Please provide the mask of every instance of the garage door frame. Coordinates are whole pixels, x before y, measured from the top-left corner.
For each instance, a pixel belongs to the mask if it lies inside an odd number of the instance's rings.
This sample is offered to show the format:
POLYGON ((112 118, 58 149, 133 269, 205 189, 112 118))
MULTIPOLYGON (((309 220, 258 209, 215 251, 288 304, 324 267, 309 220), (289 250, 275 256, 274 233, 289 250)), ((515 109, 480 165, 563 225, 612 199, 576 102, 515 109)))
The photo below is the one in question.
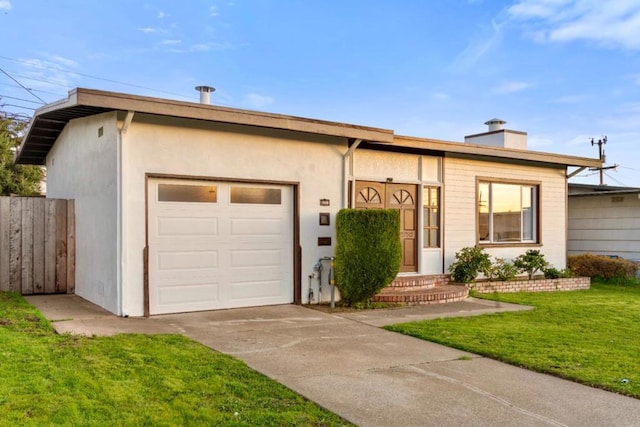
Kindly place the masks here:
POLYGON ((145 186, 144 190, 145 194, 145 246, 143 252, 143 256, 144 270, 143 275, 144 309, 144 317, 150 317, 149 298, 149 197, 148 191, 150 179, 176 179, 190 181, 203 181, 248 184, 277 185, 291 186, 293 191, 292 211, 293 221, 293 240, 292 244, 293 262, 292 270, 293 274, 293 304, 301 304, 301 262, 300 229, 299 182, 266 180, 259 180, 221 177, 199 176, 150 173, 145 173, 145 186))

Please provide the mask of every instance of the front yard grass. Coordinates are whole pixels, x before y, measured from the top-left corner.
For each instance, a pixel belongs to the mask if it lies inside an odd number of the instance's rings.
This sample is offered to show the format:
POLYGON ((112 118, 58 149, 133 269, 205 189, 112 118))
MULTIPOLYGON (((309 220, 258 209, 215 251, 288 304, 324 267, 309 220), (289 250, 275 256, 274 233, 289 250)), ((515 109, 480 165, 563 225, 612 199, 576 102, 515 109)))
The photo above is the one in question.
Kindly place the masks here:
POLYGON ((640 284, 634 281, 624 285, 609 284, 593 282, 590 290, 582 291, 543 293, 486 294, 476 296, 493 300, 536 306, 533 311, 509 312, 473 317, 440 319, 392 325, 387 329, 471 352, 540 372, 548 373, 588 385, 640 398, 640 284))
POLYGON ((339 417, 306 400, 285 387, 250 369, 241 361, 213 351, 180 335, 148 335, 131 334, 93 338, 55 334, 50 324, 40 313, 17 294, 0 293, 0 426, 26 425, 97 426, 117 425, 138 426, 146 425, 161 426, 183 425, 276 426, 288 425, 311 426, 351 425, 339 417))

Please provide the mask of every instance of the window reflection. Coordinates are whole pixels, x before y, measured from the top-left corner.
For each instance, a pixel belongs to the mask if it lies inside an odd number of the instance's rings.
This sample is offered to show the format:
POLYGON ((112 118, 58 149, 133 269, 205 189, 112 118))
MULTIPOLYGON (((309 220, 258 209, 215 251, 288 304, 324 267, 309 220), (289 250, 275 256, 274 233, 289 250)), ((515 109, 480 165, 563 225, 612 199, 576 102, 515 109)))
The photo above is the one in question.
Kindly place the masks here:
POLYGON ((188 202, 211 203, 217 203, 217 187, 214 185, 192 185, 170 184, 158 184, 158 202, 188 202))
POLYGON ((480 182, 478 186, 478 238, 480 242, 491 243, 501 243, 535 241, 537 233, 536 227, 537 215, 537 186, 505 183, 480 182))

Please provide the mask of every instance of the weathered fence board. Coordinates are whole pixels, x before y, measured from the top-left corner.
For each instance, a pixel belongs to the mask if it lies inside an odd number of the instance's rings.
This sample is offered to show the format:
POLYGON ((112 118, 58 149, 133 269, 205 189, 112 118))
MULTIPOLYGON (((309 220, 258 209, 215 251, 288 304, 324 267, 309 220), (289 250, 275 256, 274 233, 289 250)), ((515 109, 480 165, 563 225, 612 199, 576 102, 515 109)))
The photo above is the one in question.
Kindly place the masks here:
POLYGON ((33 267, 33 287, 34 293, 39 294, 44 293, 44 274, 45 262, 44 258, 45 234, 45 218, 44 214, 45 208, 45 203, 34 203, 33 234, 33 258, 34 262, 33 267))
POLYGON ((22 271, 21 267, 22 263, 22 252, 21 248, 22 244, 21 232, 22 200, 19 198, 15 198, 10 201, 10 207, 11 211, 10 216, 10 239, 9 243, 10 261, 10 276, 9 291, 21 291, 21 279, 22 271))
POLYGON ((11 217, 10 212, 10 199, 5 197, 0 197, 0 242, 3 242, 0 245, 0 289, 8 289, 10 281, 10 253, 8 243, 10 239, 10 221, 11 217))
POLYGON ((73 200, 52 199, 23 197, 0 197, 0 291, 15 291, 23 294, 44 293, 73 293, 75 289, 75 208, 73 200))
POLYGON ((45 294, 55 293, 55 280, 56 246, 55 199, 46 199, 45 208, 45 254, 44 258, 45 264, 45 294))

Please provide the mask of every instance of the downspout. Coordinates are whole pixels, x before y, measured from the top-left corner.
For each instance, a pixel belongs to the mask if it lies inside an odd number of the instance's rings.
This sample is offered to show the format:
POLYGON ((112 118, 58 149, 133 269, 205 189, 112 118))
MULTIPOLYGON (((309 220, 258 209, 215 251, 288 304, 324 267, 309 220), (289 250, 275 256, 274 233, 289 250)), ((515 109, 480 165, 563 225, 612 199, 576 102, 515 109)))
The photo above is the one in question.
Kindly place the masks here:
POLYGON ((126 160, 124 145, 124 137, 133 119, 134 115, 134 111, 128 111, 122 125, 118 127, 117 142, 117 237, 117 284, 116 288, 117 296, 117 315, 127 317, 129 315, 123 311, 123 278, 126 267, 126 246, 124 243, 124 238, 126 230, 125 221, 124 204, 126 189, 124 183, 126 160))
POLYGON ((342 208, 349 208, 349 182, 353 174, 353 154, 356 149, 362 141, 362 139, 356 139, 343 156, 343 189, 342 208))

